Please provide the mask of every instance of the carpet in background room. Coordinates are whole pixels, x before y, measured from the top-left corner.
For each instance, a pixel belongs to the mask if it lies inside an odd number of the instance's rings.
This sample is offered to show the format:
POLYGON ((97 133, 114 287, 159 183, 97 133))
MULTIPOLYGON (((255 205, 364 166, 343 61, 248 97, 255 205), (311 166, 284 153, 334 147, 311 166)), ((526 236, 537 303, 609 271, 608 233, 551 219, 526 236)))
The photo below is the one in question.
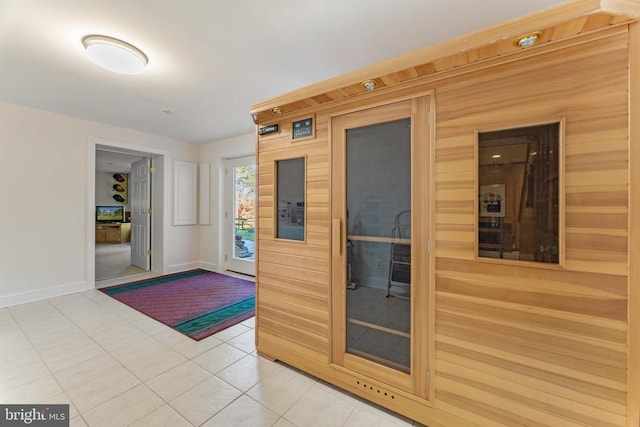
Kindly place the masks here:
POLYGON ((104 293, 196 340, 200 340, 217 332, 254 316, 255 312, 255 286, 254 282, 230 276, 198 269, 100 289, 104 293))
POLYGON ((97 244, 95 247, 95 280, 97 281, 137 274, 145 273, 147 270, 131 265, 131 245, 129 241, 121 244, 97 244))

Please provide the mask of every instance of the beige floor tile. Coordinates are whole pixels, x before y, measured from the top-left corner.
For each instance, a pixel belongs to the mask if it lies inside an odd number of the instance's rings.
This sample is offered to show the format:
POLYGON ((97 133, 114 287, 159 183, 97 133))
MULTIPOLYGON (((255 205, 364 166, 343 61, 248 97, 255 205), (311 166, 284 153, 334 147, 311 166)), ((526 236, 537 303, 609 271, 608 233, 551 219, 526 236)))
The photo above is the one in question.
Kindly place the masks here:
POLYGON ((283 368, 276 371, 265 379, 261 381, 245 393, 277 413, 282 415, 303 395, 313 386, 314 381, 305 376, 287 368, 283 368))
POLYGON ((11 322, 6 322, 0 325, 0 349, 0 353, 2 353, 3 349, 8 349, 12 347, 8 343, 16 341, 16 340, 25 339, 25 335, 18 325, 11 320, 11 322))
POLYGON ((218 339, 213 336, 211 336, 199 341, 196 341, 190 338, 185 337, 186 340, 181 341, 171 346, 175 350, 181 354, 185 357, 191 359, 223 343, 218 339))
POLYGON ((146 382, 146 385, 149 387, 167 402, 174 399, 183 393, 189 390, 198 384, 210 378, 212 374, 189 360, 161 374, 146 382))
POLYGON ((320 427, 343 426, 355 408, 357 404, 356 400, 346 395, 342 396, 332 392, 325 386, 319 383, 315 383, 312 387, 303 394, 285 414, 284 417, 299 427, 320 427))
POLYGON ((68 389, 75 388, 88 383, 97 381, 102 378, 107 376, 122 366, 118 361, 108 354, 104 354, 92 359, 78 363, 73 366, 69 367, 54 374, 56 378, 64 389, 68 389))
POLYGON ((21 326, 25 334, 37 350, 44 351, 58 347, 63 343, 67 344, 82 339, 85 335, 83 331, 72 323, 67 317, 61 317, 50 320, 45 320, 43 324, 33 326, 21 326))
POLYGON ((9 390, 2 395, 0 395, 0 402, 9 404, 43 402, 63 392, 58 383, 52 375, 48 375, 10 390, 9 390))
POLYGON ((44 404, 65 404, 69 405, 69 419, 74 418, 80 415, 74 404, 70 400, 66 393, 62 393, 55 396, 47 398, 41 401, 35 403, 44 404))
POLYGON ((84 420, 81 416, 77 416, 70 419, 70 427, 88 427, 84 420))
POLYGON ((260 381, 264 380, 279 368, 278 364, 261 357, 248 355, 226 368, 215 375, 242 391, 246 391, 260 381))
POLYGON ((218 378, 214 377, 196 386, 170 402, 171 406, 190 422, 196 426, 200 425, 240 396, 241 392, 218 378))
POLYGON ((226 427, 231 426, 254 427, 270 427, 280 418, 279 415, 265 407, 249 397, 243 395, 203 424, 203 427, 226 427))
POLYGON ((256 351, 255 344, 255 333, 253 329, 249 329, 249 330, 229 340, 227 340, 227 344, 231 345, 247 353, 251 353, 256 351))
POLYGON ((82 337, 84 338, 77 339, 67 344, 63 344, 52 348, 46 351, 40 351, 40 356, 52 372, 56 372, 102 355, 106 354, 106 351, 87 336, 82 337))
POLYGON ((119 314, 122 318, 138 328, 143 331, 151 335, 161 332, 167 326, 139 312, 134 310, 129 307, 129 310, 123 311, 119 314))
POLYGON ((247 355, 246 353, 231 346, 225 343, 222 344, 211 349, 192 359, 192 361, 214 374, 229 366, 247 355))
POLYGON ((138 359, 146 357, 159 351, 168 348, 167 346, 154 338, 147 335, 146 337, 136 342, 131 343, 131 344, 110 352, 114 357, 122 363, 132 362, 138 359))
POLYGON ((146 381, 186 361, 184 357, 177 352, 169 348, 165 348, 150 354, 144 354, 134 359, 123 361, 123 364, 135 375, 142 380, 146 381))
POLYGON ((14 354, 8 351, 5 351, 6 347, 3 347, 2 355, 0 357, 0 396, 21 385, 29 383, 46 376, 50 375, 50 371, 41 359, 35 349, 27 347, 21 348, 14 354))
POLYGON ((296 427, 294 424, 282 417, 272 426, 274 427, 296 427))
POLYGON ((131 427, 191 427, 192 425, 172 408, 168 405, 163 405, 150 414, 132 424, 131 427))
POLYGON ((91 427, 112 427, 127 426, 143 418, 165 404, 159 397, 143 384, 141 384, 123 393, 87 412, 83 414, 84 418, 91 427))
POLYGON ((35 348, 32 345, 20 330, 13 334, 10 333, 10 337, 2 336, 3 330, 0 329, 0 363, 4 364, 14 361, 20 361, 27 354, 32 353, 36 354, 35 348))
POLYGON ((351 414, 344 425, 344 427, 378 426, 381 427, 393 427, 412 426, 413 422, 396 417, 370 406, 359 404, 351 414))
POLYGON ((192 340, 192 339, 181 333, 165 325, 165 327, 155 332, 153 335, 154 338, 168 346, 171 347, 176 344, 183 342, 187 340, 192 340))
POLYGON ((212 336, 222 341, 226 341, 235 337, 242 334, 242 333, 247 332, 250 328, 241 324, 236 324, 217 333, 212 336))
POLYGON ((124 351, 134 345, 143 341, 151 338, 148 334, 140 330, 122 319, 119 319, 106 325, 102 325, 87 331, 87 334, 101 346, 110 352, 124 351))
POLYGON ((66 369, 55 374, 56 377, 66 393, 79 411, 84 412, 99 405, 116 396, 140 384, 140 380, 136 377, 111 356, 105 355, 66 369))
POLYGON ((251 328, 255 328, 255 317, 252 317, 240 323, 242 325, 251 328))

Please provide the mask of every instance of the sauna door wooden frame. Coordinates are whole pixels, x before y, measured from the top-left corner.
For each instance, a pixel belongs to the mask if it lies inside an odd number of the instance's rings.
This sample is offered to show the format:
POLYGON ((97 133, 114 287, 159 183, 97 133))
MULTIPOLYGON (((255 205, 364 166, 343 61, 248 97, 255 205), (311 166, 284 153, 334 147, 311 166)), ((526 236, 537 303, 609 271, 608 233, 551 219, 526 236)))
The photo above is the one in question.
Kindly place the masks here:
POLYGON ((332 364, 422 398, 429 399, 430 393, 429 376, 433 358, 431 331, 433 326, 432 265, 433 261, 429 250, 432 230, 431 219, 431 182, 430 127, 429 122, 430 96, 422 96, 367 109, 333 116, 331 122, 332 168, 332 330, 332 364), (346 280, 347 276, 346 160, 347 130, 407 118, 411 119, 411 249, 412 264, 411 269, 411 293, 410 372, 406 373, 347 352, 346 346, 347 294, 346 280))

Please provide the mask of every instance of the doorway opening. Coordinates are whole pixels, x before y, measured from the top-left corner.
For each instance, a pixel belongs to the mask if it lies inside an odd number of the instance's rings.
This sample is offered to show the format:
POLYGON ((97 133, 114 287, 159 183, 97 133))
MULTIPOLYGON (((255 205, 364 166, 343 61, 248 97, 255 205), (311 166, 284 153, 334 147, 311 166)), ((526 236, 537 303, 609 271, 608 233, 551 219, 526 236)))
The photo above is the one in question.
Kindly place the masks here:
POLYGON ((163 271, 162 226, 163 211, 161 207, 155 213, 151 208, 160 206, 163 192, 162 177, 152 178, 153 166, 164 168, 164 156, 121 146, 94 144, 93 148, 94 166, 93 193, 89 203, 90 218, 89 229, 91 246, 89 268, 89 273, 93 278, 97 288, 153 276, 163 271), (114 208, 123 215, 116 218, 98 214, 98 207, 114 208), (154 223, 160 225, 152 229, 154 223), (155 185, 152 192, 152 180, 155 185))
POLYGON ((225 270, 251 276, 255 276, 255 238, 256 228, 255 201, 256 169, 254 156, 249 156, 227 160, 225 171, 225 196, 227 209, 225 211, 225 243, 224 247, 225 253, 225 270))

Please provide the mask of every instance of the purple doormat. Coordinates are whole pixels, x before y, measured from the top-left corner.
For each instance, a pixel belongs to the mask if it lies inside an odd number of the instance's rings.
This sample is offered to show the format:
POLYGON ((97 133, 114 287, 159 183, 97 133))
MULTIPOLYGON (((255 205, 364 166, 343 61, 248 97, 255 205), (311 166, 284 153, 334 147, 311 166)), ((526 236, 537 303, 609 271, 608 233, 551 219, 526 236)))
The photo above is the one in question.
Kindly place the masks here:
POLYGON ((255 312, 255 284, 250 281, 198 269, 100 289, 103 292, 144 314, 165 324, 197 341, 254 316, 255 312))

